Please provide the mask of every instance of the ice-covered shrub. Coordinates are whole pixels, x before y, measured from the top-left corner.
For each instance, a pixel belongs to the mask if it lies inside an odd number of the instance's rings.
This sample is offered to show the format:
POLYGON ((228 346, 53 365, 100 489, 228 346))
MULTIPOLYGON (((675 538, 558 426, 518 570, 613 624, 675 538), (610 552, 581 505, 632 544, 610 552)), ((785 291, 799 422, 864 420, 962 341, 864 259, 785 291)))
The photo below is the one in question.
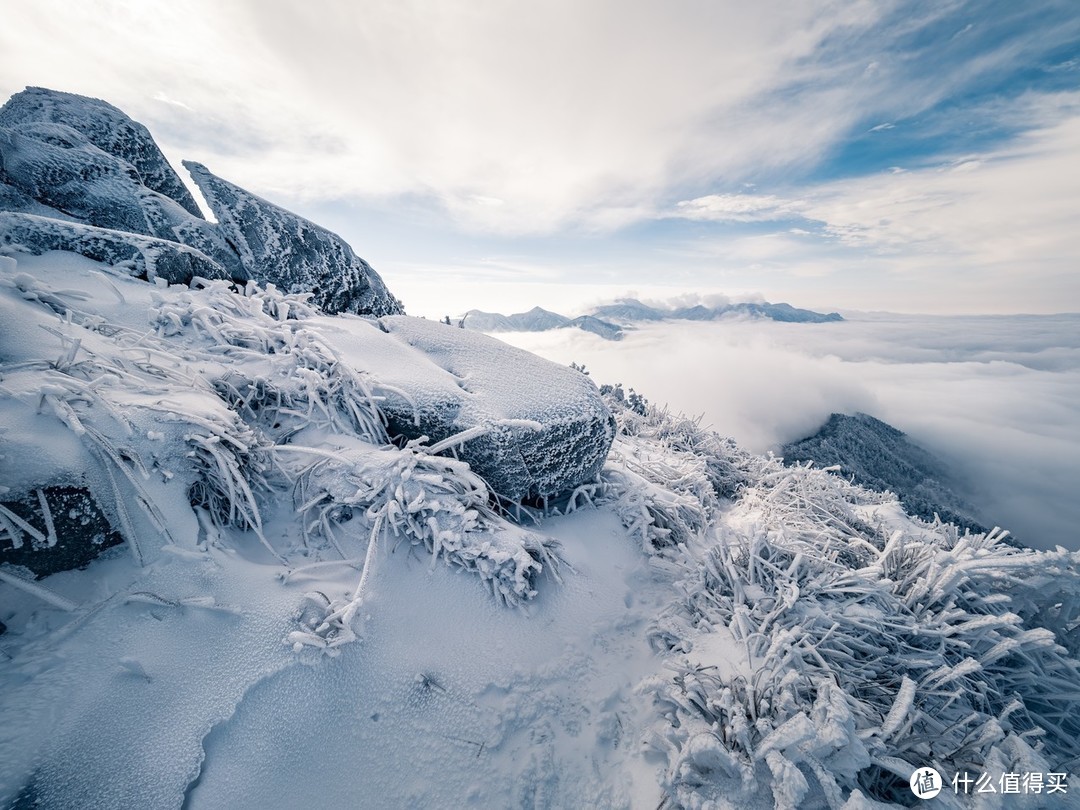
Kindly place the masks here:
POLYGON ((1076 599, 1080 594, 1076 554, 1023 551, 1003 542, 1001 532, 962 536, 954 525, 908 519, 891 497, 869 492, 822 471, 763 462, 760 472, 706 543, 681 548, 681 595, 653 627, 654 647, 668 652, 673 676, 653 679, 644 686, 666 721, 650 742, 670 760, 663 787, 682 805, 695 806, 721 798, 734 805, 764 782, 772 786, 777 807, 840 806, 855 790, 885 801, 907 801, 909 776, 918 766, 931 765, 947 775, 965 770, 1057 770, 1080 753, 1080 664, 1059 642, 1076 638, 1076 599), (1049 580, 1057 584, 1044 603, 1037 594, 1049 580), (727 657, 716 655, 718 640, 726 641, 727 657))
POLYGON ((610 502, 626 527, 642 541, 643 548, 650 552, 687 543, 704 535, 718 511, 722 499, 734 496, 749 478, 751 468, 757 463, 751 455, 738 449, 734 442, 702 428, 698 420, 672 415, 665 409, 655 408, 633 392, 628 400, 620 386, 603 386, 604 396, 616 419, 618 433, 597 486, 585 489, 578 494, 595 502, 610 502))
POLYGON ((432 556, 432 565, 437 561, 477 574, 498 601, 513 607, 535 597, 537 578, 546 571, 558 578, 558 544, 552 539, 526 530, 505 520, 490 506, 491 494, 487 484, 461 461, 432 454, 416 441, 402 449, 391 446, 376 447, 357 440, 336 451, 315 451, 316 460, 298 468, 296 476, 297 510, 309 548, 319 537, 343 556, 347 556, 337 535, 347 525, 350 533, 363 535, 367 545, 360 579, 350 598, 325 602, 321 620, 290 635, 291 643, 330 649, 354 638, 350 624, 363 598, 381 546, 385 552, 402 543, 424 547, 432 556))
POLYGON ((285 295, 271 287, 263 289, 251 283, 238 292, 224 282, 205 282, 203 288, 161 299, 150 319, 161 337, 186 338, 190 342, 210 341, 212 354, 219 359, 220 370, 209 379, 216 392, 245 420, 258 423, 263 430, 280 437, 312 425, 378 442, 386 442, 385 423, 368 380, 339 359, 333 348, 315 332, 304 328, 303 321, 319 312, 309 302, 310 295, 285 295))

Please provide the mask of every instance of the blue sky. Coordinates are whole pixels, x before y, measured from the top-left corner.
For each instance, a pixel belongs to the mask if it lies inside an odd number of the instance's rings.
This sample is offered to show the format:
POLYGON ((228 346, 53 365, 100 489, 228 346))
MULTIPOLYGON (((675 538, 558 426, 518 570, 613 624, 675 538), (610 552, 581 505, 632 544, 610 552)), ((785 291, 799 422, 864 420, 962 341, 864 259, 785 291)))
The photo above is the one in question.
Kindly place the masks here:
POLYGON ((80 2, 5 0, 0 35, 0 93, 41 85, 105 98, 148 125, 175 164, 185 157, 341 233, 377 268, 412 313, 436 316, 473 307, 510 311, 540 304, 569 313, 627 293, 650 299, 719 293, 763 297, 809 307, 920 312, 1080 311, 1080 7, 1074 2, 674 2, 319 2, 80 2))

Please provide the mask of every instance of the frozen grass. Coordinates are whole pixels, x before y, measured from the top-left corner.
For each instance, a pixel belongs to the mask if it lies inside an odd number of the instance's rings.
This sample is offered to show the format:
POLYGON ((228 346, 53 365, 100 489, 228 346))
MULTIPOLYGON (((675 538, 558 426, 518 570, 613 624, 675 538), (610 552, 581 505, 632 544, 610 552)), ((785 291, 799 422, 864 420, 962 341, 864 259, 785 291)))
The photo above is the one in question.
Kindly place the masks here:
POLYGON ((402 543, 425 548, 433 559, 478 575, 499 602, 514 607, 536 596, 537 577, 545 570, 558 579, 558 545, 554 540, 513 525, 493 509, 489 486, 462 461, 430 454, 420 442, 411 442, 405 448, 377 447, 357 441, 342 449, 308 454, 286 446, 277 449, 285 455, 316 456, 295 473, 296 510, 310 549, 321 539, 344 559, 348 558, 337 538, 341 524, 359 522, 367 532, 367 545, 361 577, 349 598, 327 601, 318 620, 289 635, 298 652, 305 645, 329 650, 353 639, 352 622, 365 597, 366 588, 381 547, 388 551, 402 543))
MULTIPOLYGON (((535 596, 537 579, 544 569, 557 575, 556 543, 511 523, 494 508, 495 499, 487 484, 462 462, 434 454, 470 437, 466 434, 427 448, 420 439, 400 448, 390 443, 372 379, 343 360, 321 332, 304 324, 319 312, 304 295, 287 295, 251 284, 240 290, 224 282, 197 279, 190 288, 137 288, 126 295, 110 281, 109 288, 124 309, 136 308, 135 294, 148 303, 149 333, 95 311, 87 292, 59 288, 23 273, 5 282, 18 298, 35 308, 45 330, 60 341, 61 353, 54 361, 44 357, 4 366, 5 379, 16 399, 35 403, 41 419, 57 419, 81 440, 94 464, 95 491, 141 566, 156 553, 156 546, 175 543, 148 483, 157 475, 171 485, 184 485, 189 502, 215 525, 251 531, 276 559, 292 567, 288 555, 298 552, 306 563, 330 557, 357 556, 341 547, 335 526, 354 517, 366 527, 364 583, 380 547, 404 542, 426 548, 433 557, 477 575, 500 603, 517 606, 535 596), (263 514, 269 502, 294 492, 302 541, 299 548, 274 548, 265 536, 263 514), (153 549, 145 548, 146 523, 160 536, 153 549)), ((350 636, 347 627, 363 597, 362 583, 351 598, 327 612, 337 643, 350 636)), ((18 543, 24 533, 4 514, 0 526, 18 543)))
POLYGON ((1075 657, 1080 614, 1078 554, 1020 549, 1004 542, 1004 532, 963 536, 951 524, 928 524, 904 515, 892 496, 869 492, 825 471, 802 467, 787 468, 769 458, 748 456, 690 423, 653 410, 648 417, 620 414, 627 423, 605 475, 625 524, 661 553, 664 568, 676 577, 679 596, 652 626, 653 647, 666 655, 670 674, 642 685, 664 720, 648 743, 669 760, 662 784, 679 806, 736 806, 770 784, 777 807, 840 806, 855 794, 902 804, 910 797, 907 779, 918 766, 933 765, 941 772, 1067 771, 1080 753, 1080 666, 1075 657), (738 480, 737 499, 717 514, 717 488, 703 488, 710 456, 723 481, 738 480), (670 491, 654 490, 649 479, 674 481, 670 491), (728 655, 717 655, 714 639, 727 641, 728 655))

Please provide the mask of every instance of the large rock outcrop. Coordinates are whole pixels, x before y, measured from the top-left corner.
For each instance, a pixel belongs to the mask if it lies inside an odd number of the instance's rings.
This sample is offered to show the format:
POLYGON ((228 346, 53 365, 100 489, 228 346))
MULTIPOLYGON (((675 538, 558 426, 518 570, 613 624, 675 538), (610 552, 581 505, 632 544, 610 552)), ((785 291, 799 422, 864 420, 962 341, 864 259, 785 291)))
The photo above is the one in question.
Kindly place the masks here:
POLYGON ((403 313, 402 305, 388 290, 380 277, 368 263, 356 255, 348 244, 337 235, 305 219, 259 197, 213 174, 202 164, 187 161, 183 164, 191 173, 219 222, 224 235, 238 250, 241 262, 250 278, 262 284, 271 283, 288 293, 312 292, 314 302, 328 313, 350 312, 365 315, 386 315, 403 313))
POLYGON ((38 201, 19 189, 3 180, 2 169, 0 167, 0 211, 32 214, 38 216, 50 217, 66 221, 78 221, 71 216, 38 201))
MULTIPOLYGON (((41 213, 10 193, 15 210, 54 216, 53 212, 89 225, 174 241, 198 249, 217 262, 230 277, 242 280, 245 276, 237 256, 214 225, 188 212, 179 202, 145 185, 138 170, 123 157, 107 153, 69 124, 37 121, 13 122, 13 115, 7 114, 8 125, 0 128, 0 163, 7 186, 46 208, 41 213)), ((83 123, 91 117, 85 115, 72 120, 83 123)), ((69 103, 64 110, 75 109, 69 103)))
POLYGON ((20 124, 41 123, 62 124, 77 131, 100 150, 122 159, 135 168, 142 184, 174 201, 194 217, 201 218, 201 214, 192 196, 164 156, 145 126, 133 120, 116 107, 98 99, 36 87, 28 87, 25 91, 15 94, 0 110, 0 128, 11 128, 20 124))
POLYGON ((409 437, 427 435, 435 442, 474 427, 487 431, 463 444, 457 453, 499 494, 514 501, 552 497, 593 479, 602 467, 615 434, 614 421, 593 383, 585 375, 483 335, 420 319, 404 317, 384 317, 378 322, 391 336, 419 351, 444 374, 429 381, 429 375, 401 376, 387 381, 385 370, 379 378, 408 393, 408 398, 388 395, 381 408, 389 417, 392 431, 409 437))
POLYGON ((194 277, 224 279, 230 277, 219 264, 200 251, 176 242, 34 215, 0 211, 0 252, 23 253, 38 255, 54 250, 72 252, 126 271, 130 275, 152 281, 160 278, 172 283, 188 284, 194 277))
MULTIPOLYGON (((62 231, 65 247, 55 246, 61 231, 46 225, 37 237, 27 235, 28 220, 19 222, 19 238, 24 245, 55 244, 51 249, 77 250, 92 241, 95 251, 84 255, 104 262, 122 253, 121 262, 145 253, 146 241, 132 238, 129 248, 121 250, 122 234, 133 234, 195 248, 201 258, 216 265, 216 269, 194 271, 201 276, 272 284, 291 293, 311 292, 316 304, 329 313, 348 312, 377 316, 404 312, 400 302, 389 292, 378 274, 339 237, 214 175, 198 164, 189 165, 220 223, 206 222, 192 197, 145 128, 113 106, 96 99, 39 88, 29 88, 0 107, 0 211, 75 222, 114 232, 111 236, 72 239, 72 231, 62 231)), ((189 258, 191 253, 163 248, 161 254, 189 258)), ((139 273, 153 275, 153 262, 141 262, 139 273)), ((158 276, 182 278, 186 273, 158 272, 158 276)))

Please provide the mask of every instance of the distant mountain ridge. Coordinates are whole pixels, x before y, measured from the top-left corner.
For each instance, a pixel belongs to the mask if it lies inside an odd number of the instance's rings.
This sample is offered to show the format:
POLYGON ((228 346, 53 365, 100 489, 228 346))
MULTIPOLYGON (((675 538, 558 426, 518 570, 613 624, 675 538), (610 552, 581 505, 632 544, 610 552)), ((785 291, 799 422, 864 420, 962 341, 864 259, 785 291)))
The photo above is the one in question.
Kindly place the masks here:
POLYGON ((785 303, 753 302, 733 303, 711 306, 700 304, 688 307, 666 308, 651 306, 634 299, 623 299, 613 303, 596 307, 592 314, 597 317, 627 323, 638 321, 678 320, 708 321, 733 316, 746 316, 784 322, 817 323, 844 321, 843 317, 835 312, 825 314, 810 310, 797 308, 785 303))
POLYGON ((866 413, 845 414, 833 413, 822 427, 813 435, 784 446, 781 451, 784 463, 788 465, 810 461, 820 467, 839 466, 841 475, 867 488, 893 492, 909 512, 927 520, 933 520, 935 513, 943 520, 975 533, 988 531, 974 515, 974 508, 957 492, 958 484, 954 475, 941 460, 914 442, 902 431, 866 413))
POLYGON ((487 332, 507 332, 511 331, 536 332, 562 328, 578 328, 591 332, 609 340, 620 340, 624 334, 621 327, 590 315, 585 315, 573 319, 537 306, 526 312, 507 315, 472 309, 459 319, 465 329, 487 332))
POLYGON ((624 327, 635 323, 669 320, 709 321, 738 316, 768 319, 781 322, 818 323, 844 321, 843 317, 835 312, 826 314, 794 307, 786 303, 748 302, 713 306, 699 305, 666 309, 645 304, 635 299, 622 299, 613 303, 595 307, 591 313, 573 319, 537 306, 526 312, 505 315, 476 309, 469 311, 459 320, 466 329, 487 332, 521 331, 536 332, 554 329, 576 327, 610 340, 620 340, 624 333, 624 327))

